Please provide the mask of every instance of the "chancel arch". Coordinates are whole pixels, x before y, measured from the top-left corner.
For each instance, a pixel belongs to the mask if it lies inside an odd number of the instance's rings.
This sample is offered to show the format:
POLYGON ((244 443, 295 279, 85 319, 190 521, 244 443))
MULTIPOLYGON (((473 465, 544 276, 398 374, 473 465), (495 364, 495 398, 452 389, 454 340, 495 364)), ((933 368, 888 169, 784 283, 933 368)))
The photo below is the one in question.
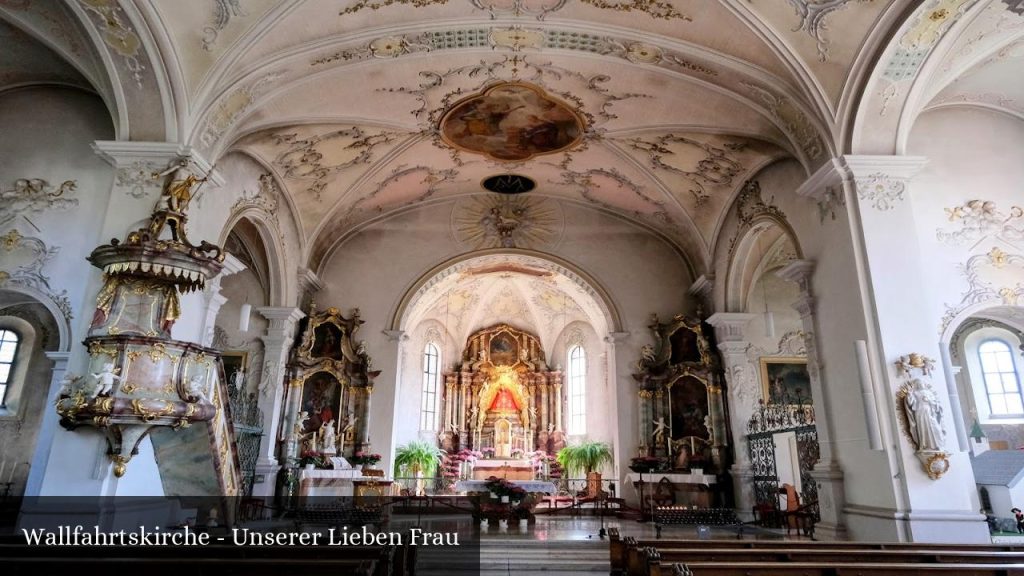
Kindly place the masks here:
POLYGON ((566 375, 569 349, 578 345, 585 353, 583 416, 589 425, 584 426, 587 439, 615 442, 613 430, 599 424, 613 418, 606 381, 607 344, 601 336, 609 334, 609 304, 600 298, 601 291, 587 284, 582 274, 536 254, 495 251, 439 267, 412 290, 398 316, 407 339, 401 340, 395 413, 395 446, 414 439, 429 440, 450 451, 464 448, 493 450, 499 459, 512 459, 537 450, 554 453, 569 442, 570 397, 566 375), (429 344, 436 345, 441 357, 442 385, 439 394, 437 429, 426 430, 421 419, 424 394, 424 348, 429 344))

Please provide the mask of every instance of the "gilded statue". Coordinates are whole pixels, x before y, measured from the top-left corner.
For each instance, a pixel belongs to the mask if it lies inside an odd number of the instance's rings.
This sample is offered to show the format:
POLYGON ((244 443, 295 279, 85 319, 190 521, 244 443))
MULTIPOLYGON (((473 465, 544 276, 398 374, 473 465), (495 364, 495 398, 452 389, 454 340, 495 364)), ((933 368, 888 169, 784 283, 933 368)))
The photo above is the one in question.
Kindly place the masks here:
POLYGON ((162 172, 152 174, 154 178, 169 177, 165 185, 162 197, 166 198, 167 209, 178 214, 184 214, 194 194, 193 187, 207 181, 208 177, 198 178, 189 168, 190 161, 186 158, 182 158, 162 172))

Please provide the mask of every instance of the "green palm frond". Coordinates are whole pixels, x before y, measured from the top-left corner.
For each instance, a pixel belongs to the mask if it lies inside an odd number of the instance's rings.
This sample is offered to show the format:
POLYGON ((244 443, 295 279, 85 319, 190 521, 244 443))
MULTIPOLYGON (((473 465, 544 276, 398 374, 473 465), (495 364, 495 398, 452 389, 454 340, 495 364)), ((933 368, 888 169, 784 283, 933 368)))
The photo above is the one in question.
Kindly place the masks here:
POLYGON ((610 446, 604 442, 586 441, 580 444, 572 446, 567 446, 559 451, 556 458, 559 463, 571 476, 578 474, 582 476, 590 472, 596 471, 606 464, 611 464, 613 460, 610 446))
POLYGON ((425 477, 432 477, 440 464, 445 452, 431 443, 420 441, 412 441, 407 444, 397 447, 394 464, 396 477, 400 476, 400 471, 403 467, 410 473, 414 474, 416 470, 421 471, 425 477))

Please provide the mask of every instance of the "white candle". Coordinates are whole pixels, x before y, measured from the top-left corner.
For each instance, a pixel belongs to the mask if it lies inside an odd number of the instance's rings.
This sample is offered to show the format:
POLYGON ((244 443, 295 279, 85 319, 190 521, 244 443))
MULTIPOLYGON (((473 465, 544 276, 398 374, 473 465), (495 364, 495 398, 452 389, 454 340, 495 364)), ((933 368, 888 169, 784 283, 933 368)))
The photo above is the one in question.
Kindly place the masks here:
POLYGON ((0 462, 0 477, 2 477, 3 473, 6 468, 6 460, 2 460, 4 461, 0 462))
POLYGON ((10 474, 8 478, 8 483, 12 483, 15 472, 17 468, 18 464, 16 461, 12 466, 11 469, 10 474))

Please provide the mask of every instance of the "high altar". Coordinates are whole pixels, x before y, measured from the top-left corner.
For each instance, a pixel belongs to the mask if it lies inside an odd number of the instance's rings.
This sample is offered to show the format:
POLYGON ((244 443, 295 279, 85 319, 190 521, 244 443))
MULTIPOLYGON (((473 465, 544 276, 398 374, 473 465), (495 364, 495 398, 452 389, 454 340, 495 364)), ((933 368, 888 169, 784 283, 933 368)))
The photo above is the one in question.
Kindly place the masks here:
POLYGON ((538 337, 505 324, 500 324, 476 332, 468 338, 458 372, 446 373, 442 410, 442 431, 438 437, 440 446, 448 451, 466 448, 482 451, 492 449, 501 466, 488 468, 485 461, 478 462, 479 474, 517 478, 523 475, 524 461, 520 460, 525 453, 539 449, 553 454, 566 445, 566 437, 563 416, 562 371, 549 370, 538 337))

